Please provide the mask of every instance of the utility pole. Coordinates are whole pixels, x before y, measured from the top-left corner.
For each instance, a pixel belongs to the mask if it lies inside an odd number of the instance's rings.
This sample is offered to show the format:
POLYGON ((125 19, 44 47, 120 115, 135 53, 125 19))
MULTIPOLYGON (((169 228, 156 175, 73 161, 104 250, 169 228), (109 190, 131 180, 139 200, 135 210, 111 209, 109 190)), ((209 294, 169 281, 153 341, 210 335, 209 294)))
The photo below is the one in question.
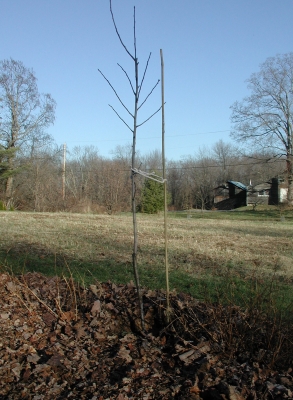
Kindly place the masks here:
POLYGON ((62 176, 62 196, 63 202, 65 199, 65 180, 66 164, 66 145, 64 142, 63 147, 63 159, 62 176))

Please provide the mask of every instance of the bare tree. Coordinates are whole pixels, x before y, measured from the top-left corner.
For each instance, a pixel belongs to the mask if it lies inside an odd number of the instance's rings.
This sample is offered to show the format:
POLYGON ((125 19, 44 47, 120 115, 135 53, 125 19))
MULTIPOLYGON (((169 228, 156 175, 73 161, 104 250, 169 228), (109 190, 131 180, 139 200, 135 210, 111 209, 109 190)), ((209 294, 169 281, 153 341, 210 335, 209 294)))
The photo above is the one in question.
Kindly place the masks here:
POLYGON ((287 168, 288 190, 288 204, 293 205, 293 146, 292 148, 293 137, 293 53, 288 53, 267 59, 260 67, 260 71, 251 75, 247 82, 252 94, 248 97, 244 98, 242 102, 235 102, 232 106, 232 122, 234 126, 234 130, 231 134, 233 138, 253 144, 255 149, 260 148, 275 151, 275 157, 285 157, 287 168))
POLYGON ((237 156, 238 150, 230 143, 226 143, 222 140, 217 141, 212 147, 212 153, 211 155, 215 160, 216 165, 219 165, 217 184, 221 184, 229 179, 234 179, 233 176, 235 170, 235 166, 230 166, 237 163, 237 156))
POLYGON ((193 161, 190 156, 188 159, 181 160, 172 166, 173 176, 168 176, 169 187, 171 190, 171 196, 173 197, 174 201, 173 205, 178 209, 191 209, 194 203, 193 200, 193 187, 194 181, 193 176, 194 168, 193 170, 194 165, 193 161))
POLYGON ((213 190, 216 185, 216 179, 217 167, 215 167, 215 163, 211 156, 211 152, 206 148, 200 148, 194 158, 190 158, 186 160, 188 166, 192 167, 188 172, 189 176, 189 180, 191 188, 192 198, 192 206, 196 208, 200 208, 202 210, 206 209, 210 209, 212 205, 213 195, 213 190))
POLYGON ((170 195, 171 205, 174 208, 178 208, 178 198, 180 195, 179 191, 181 175, 180 177, 180 163, 172 160, 167 163, 167 177, 168 187, 170 195))
MULTIPOLYGON (((117 145, 114 150, 111 151, 111 152, 113 159, 121 161, 125 164, 125 166, 129 168, 131 164, 132 156, 132 146, 131 144, 128 144, 124 145, 117 145)), ((137 156, 139 156, 138 154, 138 150, 137 152, 137 156)))
POLYGON ((95 191, 94 184, 94 179, 95 175, 99 169, 99 166, 101 158, 98 153, 98 151, 95 147, 91 146, 79 147, 81 146, 75 146, 72 151, 68 151, 69 156, 68 157, 67 167, 66 188, 68 189, 68 193, 75 199, 75 202, 81 202, 87 200, 92 201, 93 197, 92 187, 95 191))
MULTIPOLYGON (((24 148, 33 144, 34 147, 38 147, 48 141, 49 137, 43 130, 54 122, 55 102, 49 94, 40 95, 38 91, 35 74, 32 70, 25 67, 22 62, 11 59, 0 62, 0 96, 2 99, 2 119, 0 127, 0 144, 7 150, 24 148)), ((9 159, 9 169, 11 173, 7 179, 6 186, 6 192, 7 202, 11 201, 12 195, 13 174, 12 173, 15 169, 16 151, 9 159)))
POLYGON ((31 156, 22 157, 18 156, 18 160, 19 164, 24 165, 14 177, 13 201, 16 208, 22 210, 33 210, 38 212, 51 211, 58 211, 61 205, 60 192, 60 160, 61 150, 57 146, 53 147, 43 147, 41 150, 37 151, 31 156))
POLYGON ((145 170, 146 171, 158 171, 162 169, 162 152, 158 150, 153 150, 139 157, 139 160, 141 164, 141 168, 145 170))
POLYGON ((108 83, 114 92, 120 103, 132 119, 132 124, 128 124, 124 118, 110 105, 110 106, 119 118, 127 127, 132 133, 132 156, 131 167, 132 189, 131 187, 132 199, 133 229, 134 233, 133 251, 132 256, 134 274, 138 296, 141 318, 142 329, 144 330, 144 317, 142 297, 140 287, 139 276, 137 262, 138 236, 137 238, 136 201, 136 176, 140 172, 136 165, 136 139, 137 129, 153 117, 157 113, 160 111, 161 107, 146 119, 140 123, 138 120, 138 113, 141 108, 146 102, 160 81, 159 79, 157 82, 144 99, 140 102, 140 97, 143 84, 145 78, 151 55, 150 53, 146 63, 146 65, 140 81, 139 76, 139 64, 137 54, 136 31, 136 25, 135 6, 133 19, 134 23, 133 30, 133 41, 134 45, 133 52, 129 51, 128 47, 124 43, 119 33, 114 17, 112 6, 112 1, 110 0, 110 11, 115 30, 121 44, 125 50, 128 56, 132 59, 134 68, 134 80, 133 82, 125 69, 119 64, 118 65, 125 75, 130 85, 130 87, 134 97, 134 107, 133 112, 128 108, 118 94, 110 82, 103 73, 99 70, 101 74, 108 83))

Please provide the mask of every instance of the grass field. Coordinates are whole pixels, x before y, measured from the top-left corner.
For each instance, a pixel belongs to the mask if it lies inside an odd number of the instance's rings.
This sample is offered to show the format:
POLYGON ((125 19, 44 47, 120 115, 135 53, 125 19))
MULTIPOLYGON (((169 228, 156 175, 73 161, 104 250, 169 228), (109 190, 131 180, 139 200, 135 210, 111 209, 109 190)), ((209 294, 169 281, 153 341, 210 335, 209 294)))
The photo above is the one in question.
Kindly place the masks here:
MULTIPOLYGON (((293 211, 280 211, 274 208, 254 211, 247 209, 230 212, 198 212, 170 213, 168 220, 168 239, 170 274, 170 287, 178 292, 187 292, 200 299, 211 300, 228 298, 243 303, 250 300, 252 292, 254 296, 272 296, 276 291, 286 307, 290 307, 293 300, 292 288, 293 268, 293 211)), ((0 262, 3 268, 11 269, 16 273, 28 271, 38 271, 48 275, 72 273, 75 278, 87 285, 95 280, 125 283, 133 279, 131 258, 132 250, 132 214, 111 215, 102 215, 49 213, 0 212, 0 262)), ((138 214, 139 248, 138 261, 142 286, 153 288, 165 288, 164 259, 163 216, 138 214)))

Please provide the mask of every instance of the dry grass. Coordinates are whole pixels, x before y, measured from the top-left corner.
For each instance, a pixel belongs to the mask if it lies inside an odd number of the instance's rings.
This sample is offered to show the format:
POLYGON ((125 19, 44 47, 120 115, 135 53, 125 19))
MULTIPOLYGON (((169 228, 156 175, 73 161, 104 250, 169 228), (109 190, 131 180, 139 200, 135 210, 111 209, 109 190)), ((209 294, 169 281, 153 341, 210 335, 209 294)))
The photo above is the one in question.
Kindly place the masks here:
MULTIPOLYGON (((193 276, 200 276, 208 274, 221 274, 226 267, 233 267, 235 273, 243 277, 256 269, 263 274, 269 275, 276 270, 278 275, 288 278, 293 276, 292 222, 284 221, 254 221, 195 218, 170 218, 168 230, 169 234, 169 249, 171 270, 179 269, 193 276)), ((69 260, 89 262, 97 264, 102 261, 111 260, 120 264, 130 263, 132 248, 132 220, 131 215, 92 215, 72 214, 0 212, 0 222, 1 250, 15 255, 33 253, 42 260, 51 255, 60 255, 69 260)), ((139 263, 145 266, 156 267, 163 262, 164 247, 163 232, 163 218, 159 216, 150 216, 138 214, 139 242, 139 263)))

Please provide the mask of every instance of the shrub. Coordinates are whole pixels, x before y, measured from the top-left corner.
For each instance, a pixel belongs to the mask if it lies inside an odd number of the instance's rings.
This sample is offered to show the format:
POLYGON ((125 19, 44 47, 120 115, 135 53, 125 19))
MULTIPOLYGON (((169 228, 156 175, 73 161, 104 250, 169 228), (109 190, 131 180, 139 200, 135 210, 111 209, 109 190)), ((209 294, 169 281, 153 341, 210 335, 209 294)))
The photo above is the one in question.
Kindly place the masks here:
POLYGON ((0 200, 0 211, 14 211, 14 207, 12 206, 11 205, 8 209, 5 204, 5 203, 0 200))
POLYGON ((141 200, 140 204, 138 208, 140 212, 151 214, 156 213, 164 209, 164 185, 158 182, 151 179, 146 179, 142 191, 141 200))

